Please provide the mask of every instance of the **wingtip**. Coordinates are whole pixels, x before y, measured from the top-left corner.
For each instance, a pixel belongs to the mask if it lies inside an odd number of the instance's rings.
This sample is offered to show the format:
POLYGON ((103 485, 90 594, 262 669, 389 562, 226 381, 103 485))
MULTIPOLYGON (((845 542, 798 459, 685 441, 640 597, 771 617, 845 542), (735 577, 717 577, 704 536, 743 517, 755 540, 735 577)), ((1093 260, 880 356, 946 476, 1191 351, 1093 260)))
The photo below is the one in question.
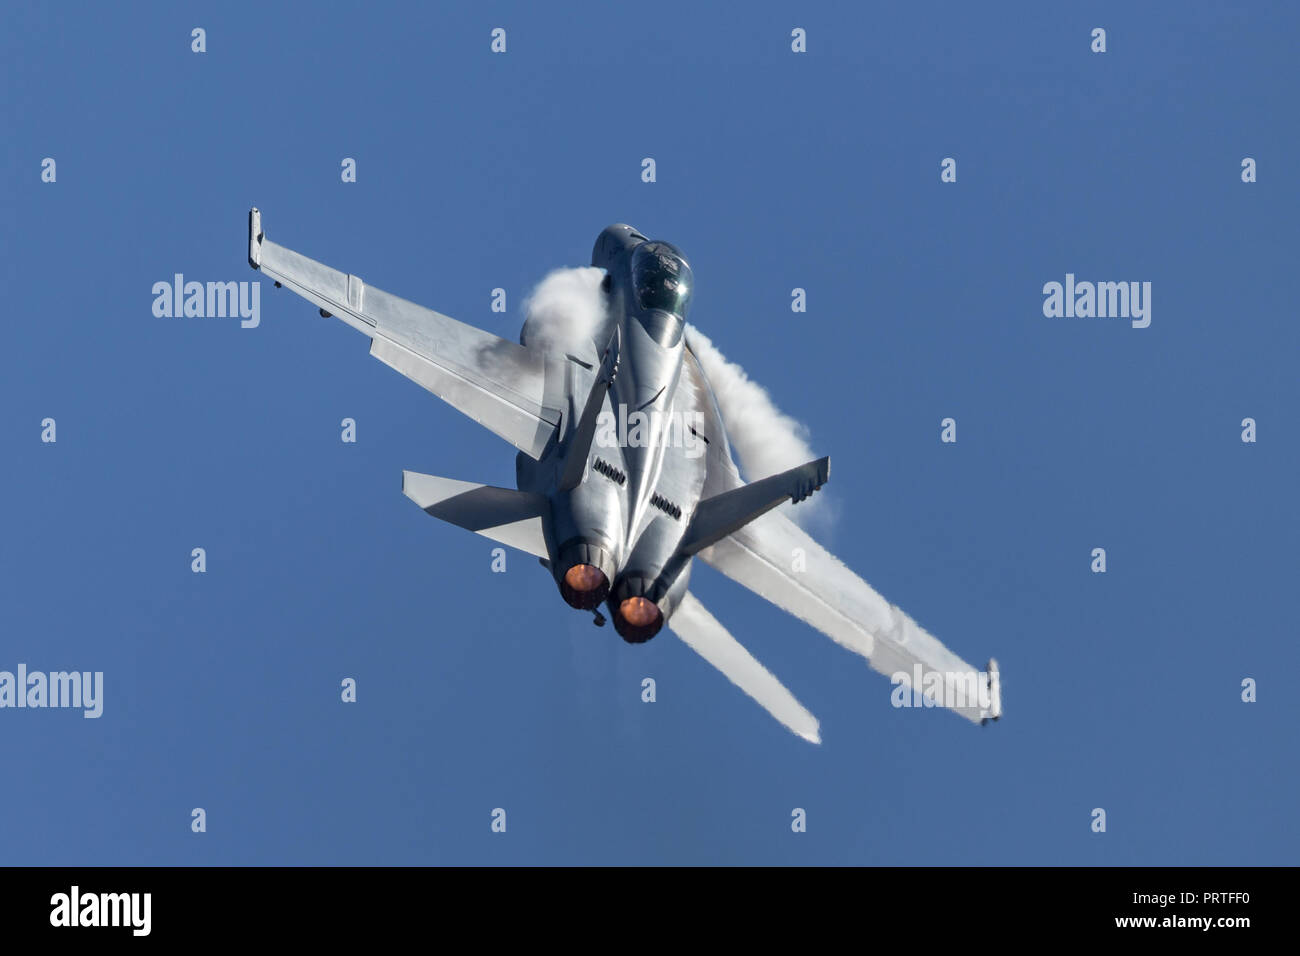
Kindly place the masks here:
POLYGON ((261 254, 261 245, 264 238, 264 232, 262 228, 260 210, 255 206, 250 208, 249 215, 249 245, 248 262, 253 269, 260 270, 261 254))

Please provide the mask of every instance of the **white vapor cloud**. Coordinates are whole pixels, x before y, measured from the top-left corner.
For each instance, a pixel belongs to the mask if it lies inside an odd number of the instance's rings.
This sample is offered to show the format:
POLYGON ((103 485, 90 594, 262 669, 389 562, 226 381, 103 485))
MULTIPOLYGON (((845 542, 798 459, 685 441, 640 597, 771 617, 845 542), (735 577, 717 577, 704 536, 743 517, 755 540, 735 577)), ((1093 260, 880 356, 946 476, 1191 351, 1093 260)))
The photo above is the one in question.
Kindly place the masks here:
POLYGON ((543 278, 523 302, 523 310, 526 317, 522 337, 526 345, 582 356, 592 352, 594 336, 606 319, 605 297, 599 286, 605 273, 600 267, 558 268, 543 278))
MULTIPOLYGON (((690 347, 699 360, 702 371, 714 392, 727 434, 744 478, 752 482, 800 465, 817 458, 809 443, 809 430, 805 425, 779 410, 763 387, 751 379, 741 366, 727 360, 710 339, 693 326, 688 325, 686 333, 690 347)), ((785 505, 789 515, 810 531, 814 529, 826 532, 833 521, 832 509, 823 490, 797 506, 785 505)))

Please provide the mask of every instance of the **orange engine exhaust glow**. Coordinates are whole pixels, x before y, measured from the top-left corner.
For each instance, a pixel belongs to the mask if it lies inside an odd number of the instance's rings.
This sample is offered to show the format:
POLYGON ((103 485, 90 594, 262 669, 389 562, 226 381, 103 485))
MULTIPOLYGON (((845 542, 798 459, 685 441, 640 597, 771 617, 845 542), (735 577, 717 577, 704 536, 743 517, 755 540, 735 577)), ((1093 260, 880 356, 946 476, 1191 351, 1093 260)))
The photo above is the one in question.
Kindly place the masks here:
POLYGON ((568 586, 579 592, 588 592, 599 588, 605 581, 605 575, 596 567, 586 564, 576 564, 565 573, 565 581, 568 586))
POLYGON ((631 597, 620 603, 620 613, 627 622, 635 627, 646 627, 652 624, 660 614, 658 607, 651 601, 643 597, 631 597))
POLYGON ((659 631, 663 623, 663 615, 657 604, 645 597, 636 596, 627 598, 620 602, 614 623, 617 631, 629 643, 640 643, 650 639, 659 631))
POLYGON ((561 589, 562 596, 569 605, 577 609, 588 610, 595 608, 603 601, 609 590, 609 583, 605 574, 598 568, 589 564, 575 564, 565 572, 561 589))

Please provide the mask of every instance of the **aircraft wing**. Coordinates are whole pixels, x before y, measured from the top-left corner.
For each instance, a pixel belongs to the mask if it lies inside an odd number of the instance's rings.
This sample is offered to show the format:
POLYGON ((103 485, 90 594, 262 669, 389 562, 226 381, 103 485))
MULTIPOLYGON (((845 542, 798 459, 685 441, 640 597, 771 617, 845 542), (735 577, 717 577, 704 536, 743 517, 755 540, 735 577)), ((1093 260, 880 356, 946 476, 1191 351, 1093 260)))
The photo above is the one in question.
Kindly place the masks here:
POLYGON ((817 543, 780 510, 766 514, 698 553, 698 558, 867 659, 873 669, 887 676, 903 673, 908 686, 976 723, 1001 715, 1000 682, 995 662, 991 661, 987 672, 980 672, 966 663, 817 543))
POLYGON ((264 238, 259 209, 250 210, 249 263, 255 269, 371 338, 371 354, 531 456, 539 459, 561 420, 555 388, 562 388, 563 374, 546 354, 504 339, 365 284, 359 277, 333 269, 264 238))

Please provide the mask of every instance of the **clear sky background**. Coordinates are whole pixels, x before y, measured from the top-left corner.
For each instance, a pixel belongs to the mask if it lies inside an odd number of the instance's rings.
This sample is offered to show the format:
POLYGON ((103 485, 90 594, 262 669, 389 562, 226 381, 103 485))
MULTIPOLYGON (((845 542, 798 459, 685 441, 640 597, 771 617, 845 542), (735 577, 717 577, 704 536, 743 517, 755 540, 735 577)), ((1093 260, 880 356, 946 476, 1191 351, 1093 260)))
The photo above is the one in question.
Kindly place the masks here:
POLYGON ((1 37, 6 330, 0 363, 0 669, 104 671, 104 712, 0 710, 0 863, 35 864, 1215 864, 1296 863, 1300 855, 1296 598, 1298 514, 1296 63, 1300 10, 1294 3, 1019 4, 409 4, 10 5, 1 37), (618 220, 681 246, 698 278, 692 320, 810 430, 816 452, 833 456, 834 553, 969 662, 1001 661, 1006 717, 980 729, 947 712, 892 709, 889 681, 828 639, 703 566, 692 579, 699 598, 822 720, 822 747, 793 736, 668 633, 636 648, 567 607, 537 560, 512 551, 506 574, 490 572, 492 543, 424 516, 400 491, 402 469, 512 486, 514 450, 369 356, 365 337, 264 281, 258 329, 220 318, 154 318, 155 281, 248 281, 246 215, 255 204, 270 238, 397 294, 514 339, 524 296, 552 267, 587 264, 597 232, 618 220), (1152 282, 1152 323, 1043 317, 1043 283, 1079 279, 1152 282), (957 419, 958 443, 940 443, 940 420, 957 419), (358 703, 340 702, 342 678, 358 680, 358 703), (807 29, 808 53, 790 52, 792 28, 807 29), (792 288, 807 289, 808 313, 790 312, 792 288), (940 183, 942 158, 957 159, 958 182, 940 183), (207 29, 207 53, 191 53, 191 28, 207 29), (358 160, 358 182, 340 182, 342 158, 358 160), (1258 183, 1240 182, 1245 156, 1258 160, 1258 183), (39 441, 44 417, 57 419, 57 444, 39 441), (357 444, 340 442, 342 418, 357 420, 357 444), (1258 421, 1258 443, 1240 441, 1242 418, 1258 421), (192 548, 207 549, 207 573, 190 572, 192 548), (509 312, 489 310, 494 287, 507 289, 509 312), (507 29, 507 54, 488 50, 496 26, 507 29), (57 160, 57 183, 40 182, 42 158, 57 160), (190 832, 192 808, 207 810, 207 833, 190 832), (1107 573, 1089 571, 1094 547, 1107 549, 1107 573), (1107 29, 1107 53, 1089 51, 1096 26, 1107 29), (645 156, 657 159, 657 183, 640 181, 645 156), (793 808, 807 810, 807 833, 791 833, 793 808), (495 807, 507 810, 507 833, 489 831, 495 807), (640 701, 645 676, 657 680, 658 702, 640 701), (1258 681, 1258 703, 1240 701, 1246 677, 1258 681))

